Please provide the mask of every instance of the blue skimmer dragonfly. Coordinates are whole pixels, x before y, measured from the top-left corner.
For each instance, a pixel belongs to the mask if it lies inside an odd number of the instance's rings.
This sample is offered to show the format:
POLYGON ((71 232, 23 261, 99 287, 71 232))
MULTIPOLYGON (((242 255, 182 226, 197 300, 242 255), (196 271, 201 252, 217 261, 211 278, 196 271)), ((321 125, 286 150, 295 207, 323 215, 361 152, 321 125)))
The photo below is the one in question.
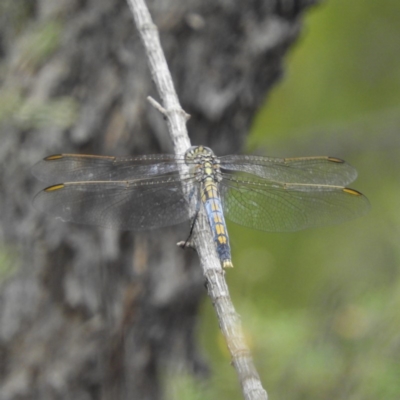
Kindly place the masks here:
POLYGON ((195 217, 202 203, 206 211, 222 267, 232 267, 230 244, 224 217, 240 225, 269 232, 297 231, 306 228, 338 223, 363 215, 369 208, 368 199, 358 191, 344 187, 357 177, 357 171, 341 159, 330 157, 278 158, 244 155, 231 155, 216 157, 210 148, 202 146, 193 146, 183 155, 154 155, 119 157, 88 155, 62 154, 47 157, 33 167, 33 174, 42 181, 53 184, 37 194, 34 199, 34 207, 66 221, 103 226, 117 229, 138 231, 174 225, 195 217))

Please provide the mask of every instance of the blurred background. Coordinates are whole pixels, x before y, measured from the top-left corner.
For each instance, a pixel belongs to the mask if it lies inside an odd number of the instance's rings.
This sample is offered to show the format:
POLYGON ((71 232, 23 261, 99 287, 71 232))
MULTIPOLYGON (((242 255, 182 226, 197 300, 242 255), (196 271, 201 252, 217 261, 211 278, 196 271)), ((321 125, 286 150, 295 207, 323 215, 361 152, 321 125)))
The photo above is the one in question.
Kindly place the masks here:
MULTIPOLYGON (((367 195, 372 207, 366 216, 340 225, 285 234, 267 234, 228 223, 235 267, 226 274, 234 304, 241 316, 246 336, 270 399, 299 400, 308 399, 394 400, 400 398, 400 258, 398 242, 400 227, 399 153, 400 143, 400 3, 396 0, 328 0, 308 9, 317 0, 288 0, 234 3, 218 0, 149 2, 183 106, 192 116, 188 126, 193 144, 210 145, 218 155, 240 152, 278 157, 326 155, 345 159, 359 171, 358 179, 349 186, 367 195)), ((164 121, 144 100, 148 94, 156 97, 141 45, 125 0, 4 0, 0 5, 0 285, 0 399, 123 399, 158 400, 239 399, 243 398, 194 253, 181 251, 170 245, 187 236, 187 226, 136 235, 59 222, 33 211, 30 198, 42 187, 28 172, 31 165, 49 153, 72 152, 118 155, 171 152, 164 121)))
MULTIPOLYGON (((368 215, 341 225, 287 234, 267 234, 229 225, 235 269, 226 273, 231 293, 240 314, 263 381, 271 399, 400 399, 400 249, 398 240, 400 231, 400 156, 400 3, 396 1, 331 0, 311 10, 305 18, 305 29, 286 61, 286 75, 272 91, 254 120, 246 150, 274 156, 332 155, 345 159, 358 170, 358 179, 350 186, 363 192, 370 199, 371 209, 368 215)), ((241 399, 233 389, 235 376, 226 368, 229 358, 220 336, 211 305, 204 299, 201 338, 212 362, 214 375, 208 398, 241 399)))

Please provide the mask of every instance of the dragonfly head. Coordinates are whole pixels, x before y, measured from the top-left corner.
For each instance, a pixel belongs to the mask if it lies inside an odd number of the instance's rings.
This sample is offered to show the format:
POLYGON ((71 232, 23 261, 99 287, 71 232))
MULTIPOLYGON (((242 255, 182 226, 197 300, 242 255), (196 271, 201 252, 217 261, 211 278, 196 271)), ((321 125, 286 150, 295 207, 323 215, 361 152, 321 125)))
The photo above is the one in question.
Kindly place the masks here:
POLYGON ((202 146, 192 146, 186 151, 185 156, 185 161, 192 161, 196 159, 197 158, 204 156, 214 156, 214 154, 212 150, 208 147, 202 146))

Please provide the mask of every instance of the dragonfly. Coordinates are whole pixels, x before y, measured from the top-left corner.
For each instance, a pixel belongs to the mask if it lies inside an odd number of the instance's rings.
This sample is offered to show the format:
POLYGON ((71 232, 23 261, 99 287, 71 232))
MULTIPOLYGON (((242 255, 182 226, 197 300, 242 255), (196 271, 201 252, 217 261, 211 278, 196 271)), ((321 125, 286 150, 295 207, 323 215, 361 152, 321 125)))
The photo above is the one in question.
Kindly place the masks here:
POLYGON ((298 231, 307 228, 335 224, 362 216, 369 208, 369 201, 361 192, 345 186, 356 179, 357 171, 342 159, 332 157, 277 158, 249 155, 229 155, 217 157, 210 148, 203 146, 192 146, 182 155, 167 154, 117 157, 93 155, 61 154, 48 156, 33 166, 32 171, 37 178, 52 185, 37 193, 33 203, 35 208, 65 221, 102 226, 115 229, 139 231, 164 227, 195 219, 203 204, 219 258, 224 268, 232 267, 231 250, 225 217, 235 223, 258 230, 272 232, 298 231))

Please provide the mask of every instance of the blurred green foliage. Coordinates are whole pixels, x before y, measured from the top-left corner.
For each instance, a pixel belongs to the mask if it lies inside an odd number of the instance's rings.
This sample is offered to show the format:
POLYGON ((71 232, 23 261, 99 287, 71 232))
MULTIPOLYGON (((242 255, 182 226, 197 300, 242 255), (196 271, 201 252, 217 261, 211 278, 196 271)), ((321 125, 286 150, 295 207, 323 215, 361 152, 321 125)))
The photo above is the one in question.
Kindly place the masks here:
POLYGON ((39 129, 47 127, 67 128, 72 126, 76 120, 78 115, 78 106, 76 101, 71 97, 66 96, 55 99, 41 99, 33 98, 27 99, 17 88, 0 90, 0 124, 9 122, 16 126, 26 129, 39 129))
POLYGON ((63 28, 62 24, 55 20, 50 20, 42 23, 33 25, 33 27, 23 34, 19 40, 17 47, 15 63, 18 68, 26 73, 33 71, 39 67, 51 55, 58 49, 61 39, 63 28))
POLYGON ((0 283, 1 283, 8 278, 14 274, 17 270, 18 261, 17 252, 11 249, 10 247, 0 246, 0 283))
MULTIPOLYGON (((41 129, 46 127, 65 128, 71 127, 76 121, 78 114, 78 106, 73 97, 67 96, 49 99, 47 91, 40 92, 36 87, 29 94, 25 92, 24 85, 21 85, 21 75, 28 81, 32 78, 38 69, 56 53, 62 39, 63 25, 55 19, 48 19, 29 26, 19 36, 12 57, 4 59, 0 64, 0 77, 5 83, 0 91, 0 124, 10 123, 24 129, 41 129)), ((0 8, 1 13, 8 17, 9 30, 15 33, 22 30, 31 11, 29 5, 25 4, 26 7, 7 1, 0 8)), ((51 76, 55 70, 62 68, 60 63, 44 69, 46 75, 51 76)), ((39 82, 41 77, 37 78, 39 82)))
MULTIPOLYGON (((255 121, 248 143, 248 150, 267 149, 266 156, 329 155, 346 158, 359 171, 359 179, 350 186, 360 190, 369 197, 372 207, 368 216, 337 226, 285 234, 267 234, 229 225, 235 269, 227 272, 228 283, 263 382, 271 399, 304 399, 389 400, 400 399, 400 254, 398 240, 400 229, 399 143, 400 116, 400 3, 396 0, 371 1, 361 0, 328 0, 307 15, 303 36, 287 60, 287 74, 266 101, 255 121)), ((212 381, 203 399, 243 399, 211 305, 206 298, 200 335, 213 369, 212 381)), ((168 399, 196 399, 180 392, 168 399)))

